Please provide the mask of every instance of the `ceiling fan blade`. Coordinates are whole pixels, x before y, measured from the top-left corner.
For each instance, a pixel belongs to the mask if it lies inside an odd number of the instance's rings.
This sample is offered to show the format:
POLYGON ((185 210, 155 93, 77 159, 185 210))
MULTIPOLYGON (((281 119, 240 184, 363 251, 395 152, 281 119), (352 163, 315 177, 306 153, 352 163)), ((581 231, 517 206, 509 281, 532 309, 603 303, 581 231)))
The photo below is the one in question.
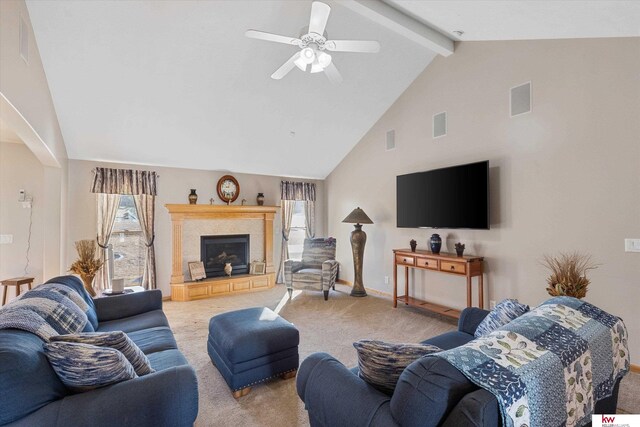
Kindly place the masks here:
POLYGON ((379 52, 380 48, 380 44, 376 41, 367 41, 345 40, 330 40, 325 43, 325 48, 330 51, 347 52, 374 53, 379 52))
POLYGON ((311 14, 309 28, 308 32, 318 34, 322 36, 324 33, 327 22, 331 9, 327 4, 318 1, 314 1, 312 4, 311 14))
POLYGON ((301 40, 297 38, 293 37, 284 36, 261 31, 253 30, 249 30, 245 32, 245 36, 251 38, 287 44, 299 46, 301 42, 301 40))
POLYGON ((300 52, 296 52, 293 56, 289 58, 286 62, 271 75, 271 78, 277 80, 281 79, 292 70, 295 66, 295 62, 300 56, 300 52))
POLYGON ((343 79, 340 73, 335 66, 333 62, 332 62, 326 67, 325 67, 324 71, 328 79, 334 84, 340 84, 343 80, 343 79))

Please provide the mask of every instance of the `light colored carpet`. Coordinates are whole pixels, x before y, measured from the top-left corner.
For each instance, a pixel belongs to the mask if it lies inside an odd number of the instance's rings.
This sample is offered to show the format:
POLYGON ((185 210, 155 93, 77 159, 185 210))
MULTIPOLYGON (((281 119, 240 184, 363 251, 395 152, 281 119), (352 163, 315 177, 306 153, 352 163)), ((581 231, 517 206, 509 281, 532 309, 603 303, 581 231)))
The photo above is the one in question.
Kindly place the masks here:
MULTIPOLYGON (((295 389, 295 379, 285 380, 278 379, 254 386, 250 394, 238 400, 234 399, 223 378, 212 364, 207 353, 206 344, 209 320, 213 315, 248 307, 263 306, 278 311, 281 316, 295 324, 300 332, 301 341, 299 349, 301 361, 311 353, 321 351, 329 353, 349 367, 356 365, 357 359, 352 343, 363 338, 378 339, 394 342, 417 342, 456 328, 454 321, 416 309, 404 307, 393 309, 391 299, 369 294, 367 298, 355 298, 348 296, 351 288, 337 284, 336 291, 330 291, 329 301, 324 301, 321 292, 305 291, 295 291, 293 300, 289 301, 284 286, 278 285, 269 291, 220 297, 183 303, 177 302, 165 302, 164 307, 180 348, 197 373, 199 385, 199 414, 195 426, 309 426, 308 417, 295 389)), ((622 383, 619 406, 622 411, 630 413, 640 413, 640 374, 629 374, 622 383)))

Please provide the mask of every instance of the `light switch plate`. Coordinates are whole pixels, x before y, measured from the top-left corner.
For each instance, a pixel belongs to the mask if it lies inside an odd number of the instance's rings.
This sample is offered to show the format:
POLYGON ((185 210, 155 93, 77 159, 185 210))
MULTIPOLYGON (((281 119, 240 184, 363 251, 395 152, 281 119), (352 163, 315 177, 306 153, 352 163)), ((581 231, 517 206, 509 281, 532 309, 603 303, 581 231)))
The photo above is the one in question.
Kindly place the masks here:
POLYGON ((636 239, 626 238, 625 241, 625 252, 640 252, 640 239, 636 239))
POLYGON ((11 234, 1 234, 0 237, 0 244, 9 244, 13 243, 13 235, 11 234))

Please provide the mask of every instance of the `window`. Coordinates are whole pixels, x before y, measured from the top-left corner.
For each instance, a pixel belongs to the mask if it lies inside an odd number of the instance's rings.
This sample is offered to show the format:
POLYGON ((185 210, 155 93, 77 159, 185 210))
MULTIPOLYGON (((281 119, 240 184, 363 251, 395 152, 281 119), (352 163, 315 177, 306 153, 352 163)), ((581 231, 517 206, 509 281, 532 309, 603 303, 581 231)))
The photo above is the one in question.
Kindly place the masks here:
POLYGON ((288 243, 289 253, 289 259, 301 260, 302 256, 304 241, 306 237, 305 206, 305 201, 295 201, 288 243))
POLYGON ((140 224, 132 195, 121 195, 118 209, 110 241, 113 251, 113 264, 112 279, 124 279, 125 286, 137 286, 141 285, 146 252, 146 247, 144 241, 140 224))

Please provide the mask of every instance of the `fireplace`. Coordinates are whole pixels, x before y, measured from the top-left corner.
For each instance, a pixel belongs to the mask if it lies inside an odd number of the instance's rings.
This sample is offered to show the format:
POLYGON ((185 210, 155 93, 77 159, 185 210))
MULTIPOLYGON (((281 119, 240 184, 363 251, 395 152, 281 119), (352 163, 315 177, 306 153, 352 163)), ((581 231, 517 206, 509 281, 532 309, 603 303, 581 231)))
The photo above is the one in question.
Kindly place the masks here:
POLYGON ((201 236, 201 249, 200 254, 205 270, 207 278, 223 276, 225 275, 224 269, 225 263, 231 263, 233 268, 232 275, 249 274, 249 260, 250 254, 249 250, 250 234, 244 234, 242 235, 223 235, 201 236))

